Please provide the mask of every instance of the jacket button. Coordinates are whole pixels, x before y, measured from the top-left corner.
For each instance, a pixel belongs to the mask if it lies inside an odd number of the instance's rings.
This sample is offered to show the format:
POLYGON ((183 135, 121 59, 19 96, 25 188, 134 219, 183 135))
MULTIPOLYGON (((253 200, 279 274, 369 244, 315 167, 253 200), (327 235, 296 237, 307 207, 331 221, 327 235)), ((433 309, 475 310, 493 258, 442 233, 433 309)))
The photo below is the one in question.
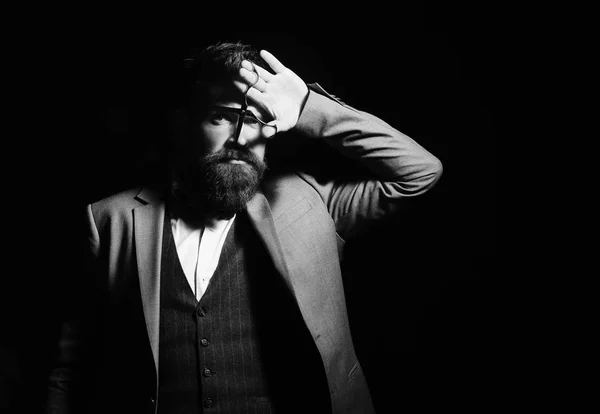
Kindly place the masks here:
POLYGON ((206 314, 206 309, 202 307, 197 310, 197 313, 200 317, 204 317, 206 314))
POLYGON ((203 375, 208 378, 209 377, 212 375, 212 371, 208 368, 205 368, 203 371, 203 375))
POLYGON ((208 398, 204 401, 204 407, 208 408, 212 407, 213 403, 212 399, 208 398))
POLYGON ((200 341, 200 342, 203 347, 207 347, 209 345, 209 341, 205 338, 202 338, 200 341))

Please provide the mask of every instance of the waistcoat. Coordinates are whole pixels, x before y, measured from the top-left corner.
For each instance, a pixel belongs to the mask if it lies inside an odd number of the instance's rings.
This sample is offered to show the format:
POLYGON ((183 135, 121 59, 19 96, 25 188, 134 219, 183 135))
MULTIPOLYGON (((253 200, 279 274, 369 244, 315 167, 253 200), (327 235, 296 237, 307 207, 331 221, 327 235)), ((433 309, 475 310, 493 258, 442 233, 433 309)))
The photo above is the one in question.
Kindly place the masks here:
POLYGON ((158 413, 230 413, 243 412, 270 413, 331 412, 328 387, 322 362, 315 345, 303 321, 296 303, 280 275, 276 271, 261 241, 253 230, 247 216, 241 212, 236 218, 226 238, 216 270, 202 298, 198 302, 186 278, 178 258, 168 214, 165 219, 161 267, 159 350, 159 380, 158 413))

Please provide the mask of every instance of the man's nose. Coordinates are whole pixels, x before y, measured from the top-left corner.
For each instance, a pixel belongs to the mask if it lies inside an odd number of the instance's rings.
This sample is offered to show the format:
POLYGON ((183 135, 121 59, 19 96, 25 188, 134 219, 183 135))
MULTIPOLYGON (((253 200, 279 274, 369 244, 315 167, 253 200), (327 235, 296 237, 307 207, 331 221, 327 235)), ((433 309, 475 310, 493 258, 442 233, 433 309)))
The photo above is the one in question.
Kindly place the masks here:
MULTIPOLYGON (((236 144, 240 146, 245 147, 251 145, 255 141, 256 141, 260 134, 254 129, 244 124, 242 124, 241 128, 236 144)), ((235 133, 229 140, 235 142, 235 133)))

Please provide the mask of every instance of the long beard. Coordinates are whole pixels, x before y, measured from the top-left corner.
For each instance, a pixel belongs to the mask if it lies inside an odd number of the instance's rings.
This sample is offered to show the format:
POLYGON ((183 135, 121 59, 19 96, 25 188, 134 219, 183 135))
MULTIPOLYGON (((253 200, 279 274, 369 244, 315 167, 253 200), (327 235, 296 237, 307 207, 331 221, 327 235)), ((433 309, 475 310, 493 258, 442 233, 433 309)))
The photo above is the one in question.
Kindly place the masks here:
POLYGON ((176 177, 173 192, 191 214, 223 218, 227 218, 244 209, 249 200, 253 197, 260 185, 267 167, 265 162, 259 159, 252 152, 233 149, 224 149, 217 152, 204 156, 195 162, 190 162, 176 177), (229 162, 233 160, 239 160, 245 162, 233 164, 229 162))

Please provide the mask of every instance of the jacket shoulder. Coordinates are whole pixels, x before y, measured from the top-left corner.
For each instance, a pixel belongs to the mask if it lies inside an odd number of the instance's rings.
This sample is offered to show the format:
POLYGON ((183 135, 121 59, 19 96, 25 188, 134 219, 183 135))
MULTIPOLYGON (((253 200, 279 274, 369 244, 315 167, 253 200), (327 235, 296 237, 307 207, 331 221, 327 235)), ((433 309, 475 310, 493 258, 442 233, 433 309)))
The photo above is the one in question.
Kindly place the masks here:
POLYGON ((262 189, 273 211, 275 217, 284 212, 291 206, 295 205, 305 199, 312 207, 323 206, 323 202, 318 193, 315 189, 299 176, 297 172, 289 172, 287 173, 278 175, 269 179, 263 184, 262 189))
POLYGON ((121 191, 91 203, 88 207, 90 208, 93 216, 97 218, 106 217, 112 217, 116 215, 126 214, 130 214, 131 210, 135 208, 149 203, 155 200, 162 198, 162 191, 153 187, 138 186, 121 191))
POLYGON ((134 187, 110 195, 90 203, 93 209, 108 210, 137 203, 139 206, 139 202, 136 201, 136 197, 142 189, 142 187, 134 187))

